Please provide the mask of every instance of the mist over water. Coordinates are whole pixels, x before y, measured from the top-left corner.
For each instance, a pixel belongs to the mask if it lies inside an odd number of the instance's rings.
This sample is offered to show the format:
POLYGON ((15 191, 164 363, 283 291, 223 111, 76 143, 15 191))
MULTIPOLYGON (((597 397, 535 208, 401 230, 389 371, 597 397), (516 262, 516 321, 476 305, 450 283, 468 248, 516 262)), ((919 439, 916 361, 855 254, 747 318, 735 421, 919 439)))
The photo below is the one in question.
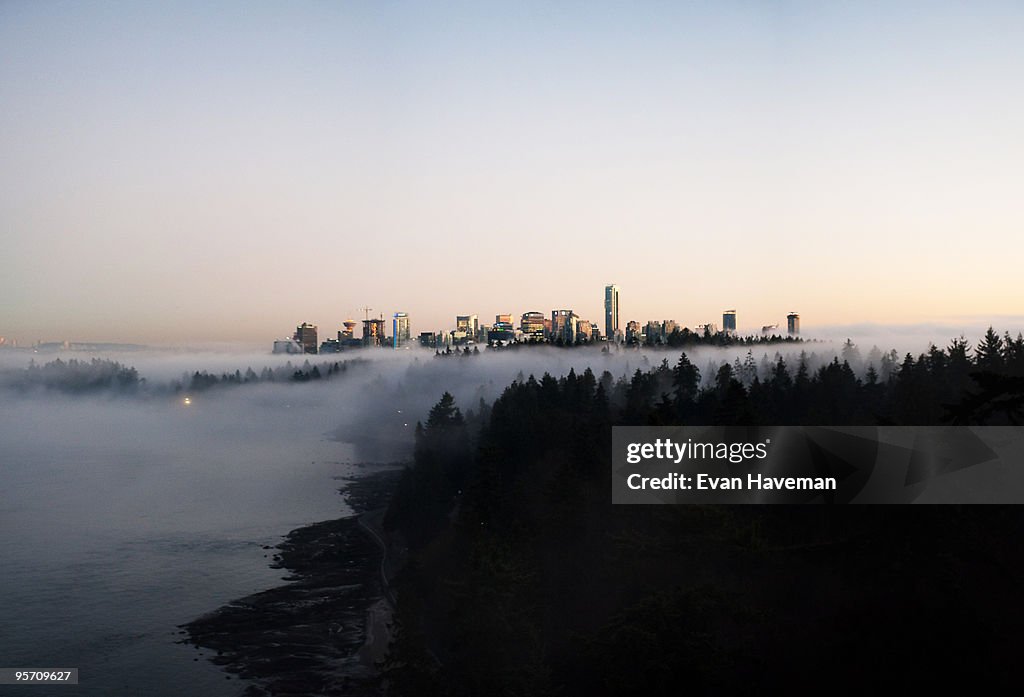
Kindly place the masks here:
POLYGON ((7 394, 0 404, 0 533, 5 551, 0 596, 4 620, 0 634, 0 655, 5 665, 24 667, 79 667, 81 683, 76 695, 229 695, 239 693, 239 682, 230 682, 192 648, 177 644, 177 626, 231 600, 278 584, 282 572, 268 567, 270 550, 290 528, 348 514, 333 477, 359 473, 351 463, 352 447, 325 438, 336 418, 295 395, 290 405, 278 403, 273 395, 255 390, 246 395, 212 394, 187 409, 179 401, 55 396, 14 398, 7 394))

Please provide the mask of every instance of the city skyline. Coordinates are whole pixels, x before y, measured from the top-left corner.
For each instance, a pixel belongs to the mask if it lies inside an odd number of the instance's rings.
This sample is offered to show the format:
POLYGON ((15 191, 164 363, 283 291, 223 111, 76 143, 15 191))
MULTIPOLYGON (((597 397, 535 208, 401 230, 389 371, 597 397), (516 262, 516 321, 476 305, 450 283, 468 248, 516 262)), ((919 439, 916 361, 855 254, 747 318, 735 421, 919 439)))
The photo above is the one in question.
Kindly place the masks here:
POLYGON ((959 322, 1024 325, 1017 261, 1024 257, 1024 213, 1017 190, 1024 143, 1021 137, 1024 9, 1010 3, 823 7, 818 3, 551 6, 546 4, 444 6, 185 4, 175 6, 5 3, 0 11, 0 149, 0 335, 23 344, 57 339, 162 344, 219 341, 265 342, 303 320, 335 328, 369 304, 386 316, 407 311, 415 328, 447 328, 453 312, 493 313, 568 308, 604 329, 601 288, 613 281, 624 290, 621 319, 714 322, 736 307, 741 331, 779 322, 794 309, 812 326, 959 322))

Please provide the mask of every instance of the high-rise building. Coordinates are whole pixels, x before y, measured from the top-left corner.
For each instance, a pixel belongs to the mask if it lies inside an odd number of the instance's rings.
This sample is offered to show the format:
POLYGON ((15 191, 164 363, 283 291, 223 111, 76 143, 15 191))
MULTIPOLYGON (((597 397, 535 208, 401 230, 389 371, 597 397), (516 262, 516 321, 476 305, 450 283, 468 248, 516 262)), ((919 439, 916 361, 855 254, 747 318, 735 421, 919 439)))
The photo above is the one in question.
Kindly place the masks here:
POLYGON ((617 285, 611 284, 606 286, 605 291, 605 335, 608 341, 618 341, 620 336, 619 311, 619 289, 617 285))
POLYGON ((625 341, 629 344, 633 344, 640 343, 642 338, 640 323, 632 319, 631 321, 627 322, 625 332, 625 341))
POLYGON ((578 322, 579 318, 571 309, 566 310, 553 310, 551 320, 551 329, 550 331, 552 338, 556 340, 560 338, 566 344, 574 344, 577 337, 578 322))
POLYGON ((480 328, 478 315, 472 314, 473 315, 456 316, 456 333, 464 333, 469 340, 476 340, 480 332, 480 328))
POLYGON ((520 329, 526 340, 533 339, 540 340, 544 338, 545 334, 545 318, 543 313, 535 311, 525 312, 521 317, 521 324, 520 329))
POLYGON ((577 338, 588 342, 594 339, 595 328, 589 320, 579 320, 577 324, 577 338))
POLYGON ((497 314, 495 318, 495 324, 503 323, 506 324, 512 324, 512 314, 497 314))
POLYGON ((364 347, 376 347, 383 346, 385 341, 385 322, 383 318, 377 319, 367 319, 363 320, 363 330, 362 343, 364 347))
POLYGON ((649 320, 643 329, 643 334, 645 343, 650 344, 659 344, 663 342, 663 324, 656 320, 649 320))
POLYGON ((304 353, 316 354, 318 346, 317 333, 317 326, 309 324, 304 322, 296 328, 293 339, 301 345, 304 353))
POLYGON ((395 312, 393 318, 393 348, 398 349, 408 344, 411 338, 409 317, 408 313, 402 312, 395 312))
POLYGON ((789 335, 796 336, 800 334, 800 318, 798 313, 792 312, 787 315, 787 330, 789 335))
POLYGON ((496 321, 493 326, 488 329, 488 343, 492 342, 505 344, 510 343, 515 339, 515 334, 514 327, 510 322, 496 321))
POLYGON ((723 331, 728 334, 734 334, 736 331, 736 310, 727 310, 723 312, 723 331))

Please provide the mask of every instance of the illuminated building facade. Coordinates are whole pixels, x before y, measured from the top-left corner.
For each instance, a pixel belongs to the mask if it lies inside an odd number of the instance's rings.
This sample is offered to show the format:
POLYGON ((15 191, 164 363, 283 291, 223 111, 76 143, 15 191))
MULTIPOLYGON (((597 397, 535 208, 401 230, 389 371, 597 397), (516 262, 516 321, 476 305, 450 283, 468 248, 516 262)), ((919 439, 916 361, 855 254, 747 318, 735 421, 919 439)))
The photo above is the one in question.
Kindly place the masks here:
POLYGON ((393 329, 392 342, 393 348, 397 349, 408 345, 411 337, 410 328, 410 322, 408 313, 402 312, 395 312, 393 318, 393 329))

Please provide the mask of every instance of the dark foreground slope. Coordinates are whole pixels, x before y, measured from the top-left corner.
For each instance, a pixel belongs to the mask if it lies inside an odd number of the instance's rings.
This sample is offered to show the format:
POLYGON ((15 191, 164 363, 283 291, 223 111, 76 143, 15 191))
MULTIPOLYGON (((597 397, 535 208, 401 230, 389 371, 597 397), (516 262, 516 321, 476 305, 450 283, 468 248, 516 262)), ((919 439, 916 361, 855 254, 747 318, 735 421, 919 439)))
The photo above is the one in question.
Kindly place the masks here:
POLYGON ((446 394, 417 434, 415 465, 404 474, 386 522, 413 547, 398 594, 398 633, 385 674, 393 695, 654 695, 680 692, 742 694, 798 689, 848 693, 887 687, 1009 687, 1015 683, 1014 658, 1024 648, 1022 591, 1024 514, 1018 506, 738 507, 716 506, 611 506, 610 426, 622 424, 890 423, 1013 422, 1017 387, 1009 359, 996 370, 965 359, 957 343, 949 351, 908 359, 883 380, 872 370, 864 381, 838 361, 813 374, 776 364, 772 378, 744 383, 726 365, 711 387, 699 390, 696 369, 683 357, 674 370, 664 366, 619 383, 587 373, 513 383, 490 408, 465 419, 446 394), (994 401, 984 396, 995 374, 994 401))

